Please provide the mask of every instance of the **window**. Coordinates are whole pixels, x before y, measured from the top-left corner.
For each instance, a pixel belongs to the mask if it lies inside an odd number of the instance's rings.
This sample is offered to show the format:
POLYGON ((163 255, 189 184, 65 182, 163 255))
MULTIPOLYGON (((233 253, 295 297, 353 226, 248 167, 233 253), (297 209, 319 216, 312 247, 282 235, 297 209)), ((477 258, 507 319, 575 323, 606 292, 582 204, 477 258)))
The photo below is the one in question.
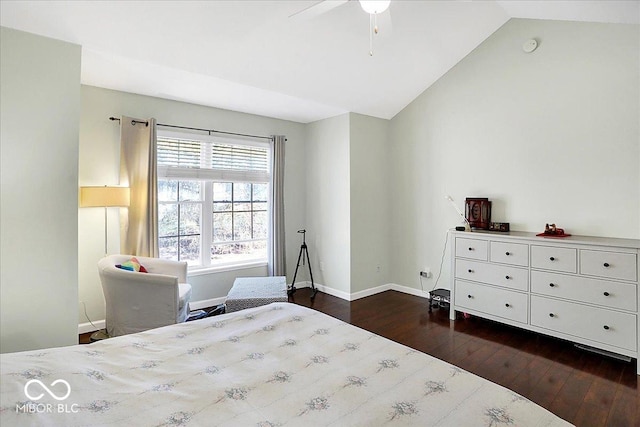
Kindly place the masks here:
POLYGON ((193 265, 201 265, 202 242, 201 233, 201 223, 203 215, 202 183, 197 181, 184 181, 169 179, 158 179, 158 210, 159 250, 160 258, 176 260, 184 260, 193 265))
POLYGON ((231 260, 243 261, 247 259, 262 258, 266 259, 268 223, 268 203, 267 199, 268 187, 267 183, 249 183, 215 182, 213 186, 213 239, 212 262, 231 260))
POLYGON ((158 135, 158 160, 159 246, 160 258, 186 261, 193 267, 227 266, 236 264, 267 261, 267 247, 270 212, 269 194, 271 170, 268 143, 251 142, 206 136, 187 135, 164 132, 158 135))

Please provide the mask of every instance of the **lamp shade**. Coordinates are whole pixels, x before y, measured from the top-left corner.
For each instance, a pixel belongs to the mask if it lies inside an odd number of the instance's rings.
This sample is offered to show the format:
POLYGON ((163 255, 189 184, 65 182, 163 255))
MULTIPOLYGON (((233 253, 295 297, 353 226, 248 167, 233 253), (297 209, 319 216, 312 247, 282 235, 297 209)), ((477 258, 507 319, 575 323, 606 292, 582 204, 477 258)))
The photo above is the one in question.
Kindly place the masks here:
POLYGON ((80 187, 80 207, 125 207, 130 205, 130 191, 128 187, 102 186, 94 186, 90 187, 80 187))
POLYGON ((390 0, 360 0, 360 5, 364 11, 370 14, 376 14, 384 12, 388 8, 390 4, 390 0))

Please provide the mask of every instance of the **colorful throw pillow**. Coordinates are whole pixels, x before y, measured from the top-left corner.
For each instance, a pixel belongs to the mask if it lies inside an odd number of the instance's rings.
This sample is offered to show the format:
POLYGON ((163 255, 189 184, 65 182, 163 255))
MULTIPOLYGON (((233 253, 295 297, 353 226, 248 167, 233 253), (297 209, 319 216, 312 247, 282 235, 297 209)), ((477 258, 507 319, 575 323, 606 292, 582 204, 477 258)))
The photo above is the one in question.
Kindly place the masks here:
POLYGON ((116 267, 122 269, 130 271, 146 273, 149 272, 144 268, 146 267, 142 266, 136 257, 132 257, 131 259, 121 264, 116 265, 116 267))

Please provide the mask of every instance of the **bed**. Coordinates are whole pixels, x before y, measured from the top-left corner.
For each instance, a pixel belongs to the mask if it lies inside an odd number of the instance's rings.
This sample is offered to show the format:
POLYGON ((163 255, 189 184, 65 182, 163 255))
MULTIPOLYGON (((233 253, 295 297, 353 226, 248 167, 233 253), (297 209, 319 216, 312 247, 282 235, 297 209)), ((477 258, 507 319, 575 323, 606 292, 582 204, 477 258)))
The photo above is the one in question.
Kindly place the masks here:
POLYGON ((376 426, 380 425, 461 426, 569 426, 567 422, 514 392, 440 360, 313 310, 288 303, 274 303, 269 305, 97 342, 92 344, 0 355, 1 366, 0 423, 3 427, 35 425, 166 426, 376 426))

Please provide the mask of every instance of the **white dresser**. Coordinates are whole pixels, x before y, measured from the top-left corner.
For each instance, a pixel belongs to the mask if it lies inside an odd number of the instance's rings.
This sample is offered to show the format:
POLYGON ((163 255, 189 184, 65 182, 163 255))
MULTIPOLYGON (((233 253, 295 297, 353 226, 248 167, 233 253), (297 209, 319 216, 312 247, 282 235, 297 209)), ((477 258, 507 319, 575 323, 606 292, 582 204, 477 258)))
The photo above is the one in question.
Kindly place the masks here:
MULTIPOLYGON (((560 238, 536 237, 534 232, 464 232, 452 231, 450 235, 452 252, 451 319, 455 319, 455 312, 459 311, 638 359, 640 324, 638 309, 640 302, 638 284, 640 273, 639 258, 640 240, 579 236, 560 238)), ((640 362, 637 370, 640 376, 640 362)))

